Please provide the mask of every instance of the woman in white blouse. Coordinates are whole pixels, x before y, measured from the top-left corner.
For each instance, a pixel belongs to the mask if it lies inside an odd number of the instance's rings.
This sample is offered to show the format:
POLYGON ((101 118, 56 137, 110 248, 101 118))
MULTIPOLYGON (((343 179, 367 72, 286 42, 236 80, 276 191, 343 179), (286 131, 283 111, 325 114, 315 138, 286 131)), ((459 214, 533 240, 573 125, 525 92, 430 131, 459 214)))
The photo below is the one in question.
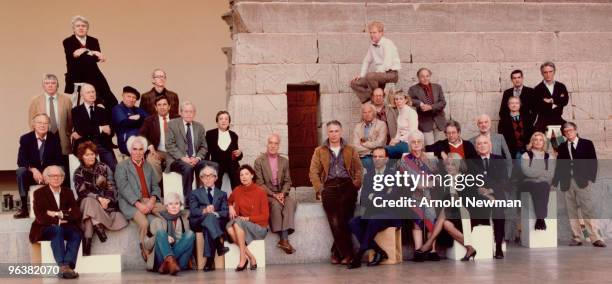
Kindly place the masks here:
POLYGON ((548 140, 542 132, 535 132, 531 137, 530 142, 527 146, 527 151, 522 155, 521 164, 521 169, 525 177, 520 189, 525 192, 529 192, 532 197, 536 219, 535 226, 535 230, 546 230, 546 225, 544 220, 547 216, 550 189, 550 185, 555 171, 555 155, 547 152, 548 140))
POLYGON ((231 117, 227 111, 219 111, 216 116, 217 128, 206 131, 206 140, 208 148, 207 158, 205 159, 215 162, 219 164, 218 177, 215 186, 221 189, 224 174, 227 173, 229 177, 232 189, 240 184, 238 175, 239 161, 242 159, 243 155, 238 146, 238 135, 230 129, 231 117))
POLYGON ((410 97, 402 91, 400 91, 394 94, 394 104, 398 111, 397 122, 397 133, 391 140, 388 146, 386 147, 390 158, 395 159, 399 159, 405 153, 409 152, 408 140, 411 134, 418 129, 418 116, 416 111, 411 106, 411 101, 410 97))

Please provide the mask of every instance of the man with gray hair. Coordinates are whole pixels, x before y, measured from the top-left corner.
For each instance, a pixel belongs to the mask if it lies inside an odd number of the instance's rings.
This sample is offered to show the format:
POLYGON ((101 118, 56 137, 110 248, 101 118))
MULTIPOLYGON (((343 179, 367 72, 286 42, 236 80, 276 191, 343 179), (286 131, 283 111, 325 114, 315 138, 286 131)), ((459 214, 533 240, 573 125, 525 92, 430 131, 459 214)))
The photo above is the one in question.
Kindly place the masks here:
POLYGON ((216 163, 205 160, 207 152, 207 145, 205 137, 205 127, 200 123, 195 121, 196 110, 195 106, 189 101, 184 101, 180 107, 180 113, 181 117, 173 119, 168 123, 168 129, 166 133, 166 149, 167 153, 166 168, 165 172, 173 171, 181 174, 183 183, 183 196, 187 201, 193 189, 192 186, 194 178, 194 174, 199 172, 207 164, 216 164, 216 163))
POLYGON ((420 68, 416 74, 420 82, 410 87, 408 92, 415 107, 418 115, 418 129, 423 132, 425 139, 425 145, 432 145, 437 141, 443 139, 444 129, 446 122, 445 114, 444 110, 446 103, 442 88, 439 84, 431 83, 431 78, 432 72, 427 68, 420 68))
POLYGON ((28 115, 28 124, 37 114, 46 113, 50 118, 49 131, 54 134, 57 134, 60 140, 62 149, 62 153, 67 159, 67 155, 71 153, 70 137, 73 126, 72 123, 72 113, 71 115, 72 103, 69 96, 58 92, 59 85, 58 78, 53 74, 45 74, 42 81, 42 85, 44 93, 33 97, 30 101, 28 115))
POLYGON ((566 121, 562 118, 563 112, 563 108, 569 103, 569 94, 565 85, 561 82, 555 81, 556 66, 553 62, 547 61, 540 66, 540 70, 543 78, 543 81, 534 88, 536 112, 538 117, 535 123, 536 130, 545 133, 548 125, 562 125, 566 121))
POLYGON ((141 98, 140 107, 145 110, 148 114, 153 115, 157 113, 155 106, 156 98, 161 96, 165 96, 170 107, 170 117, 174 118, 179 116, 178 110, 179 106, 179 99, 177 93, 176 93, 167 89, 166 88, 167 73, 161 68, 155 68, 152 73, 152 81, 153 87, 149 92, 143 93, 141 98))
POLYGON ((161 190, 158 184, 156 175, 151 165, 145 161, 144 156, 145 151, 148 145, 146 138, 139 136, 131 136, 127 142, 127 147, 130 154, 130 159, 123 160, 118 164, 114 175, 119 197, 119 207, 127 219, 131 219, 139 226, 139 235, 141 254, 146 263, 149 253, 143 245, 148 230, 149 224, 153 217, 163 210, 161 203, 161 190))
POLYGON ((385 123, 376 118, 376 107, 370 103, 366 103, 361 105, 362 121, 356 124, 353 133, 351 144, 359 154, 363 167, 367 169, 372 168, 372 150, 378 147, 382 147, 386 145, 387 135, 387 128, 385 123))

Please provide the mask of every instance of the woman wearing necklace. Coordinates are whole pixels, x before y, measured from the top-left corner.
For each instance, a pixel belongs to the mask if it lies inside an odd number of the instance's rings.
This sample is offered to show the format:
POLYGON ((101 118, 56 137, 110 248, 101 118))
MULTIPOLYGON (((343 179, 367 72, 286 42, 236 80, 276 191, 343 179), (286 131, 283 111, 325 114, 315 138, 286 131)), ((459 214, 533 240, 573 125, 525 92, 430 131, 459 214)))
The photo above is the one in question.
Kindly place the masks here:
POLYGON ((206 140, 208 147, 207 160, 215 162, 219 164, 218 173, 218 177, 215 186, 220 189, 222 189, 223 176, 227 173, 231 184, 230 188, 232 189, 239 185, 240 183, 238 176, 239 161, 242 159, 243 155, 238 146, 238 136, 234 131, 230 130, 231 116, 227 111, 219 111, 216 116, 217 128, 206 131, 206 140))
POLYGON ((77 152, 77 156, 82 164, 74 172, 74 185, 78 195, 78 200, 82 214, 82 228, 84 232, 83 247, 83 255, 87 256, 91 254, 91 249, 93 233, 95 232, 101 242, 107 241, 106 229, 113 231, 119 230, 126 227, 129 224, 123 214, 118 210, 117 193, 112 171, 106 164, 97 161, 96 157, 97 153, 96 145, 90 140, 79 145, 77 152))

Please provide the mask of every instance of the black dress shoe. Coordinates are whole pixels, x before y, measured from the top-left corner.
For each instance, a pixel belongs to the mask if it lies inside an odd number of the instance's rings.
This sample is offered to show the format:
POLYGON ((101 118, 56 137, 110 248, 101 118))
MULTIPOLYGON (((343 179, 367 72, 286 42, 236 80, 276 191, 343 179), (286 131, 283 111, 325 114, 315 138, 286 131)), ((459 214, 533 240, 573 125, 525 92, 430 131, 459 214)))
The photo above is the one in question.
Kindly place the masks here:
POLYGON ((24 209, 20 210, 16 213, 13 216, 14 219, 19 219, 28 218, 29 216, 29 214, 27 210, 22 210, 24 209))
POLYGON ((83 241, 83 253, 82 251, 83 256, 90 256, 91 254, 91 252, 92 238, 84 238, 83 241))
POLYGON ((427 254, 428 254, 428 252, 424 252, 420 250, 416 250, 414 253, 413 261, 416 262, 424 262, 427 254))
POLYGON ((347 266, 348 269, 353 269, 360 268, 361 266, 361 258, 354 258, 347 266))
POLYGON ((214 271, 215 270, 215 266, 214 257, 208 257, 206 261, 205 265, 203 269, 206 272, 210 271, 214 271))
POLYGON ((498 250, 496 250, 494 257, 496 259, 503 259, 504 257, 503 251, 500 249, 498 250))
POLYGON ((107 235, 105 234, 105 230, 103 225, 102 224, 98 224, 94 226, 94 231, 98 237, 101 242, 106 242, 107 238, 107 235))
POLYGON ((426 257, 428 261, 439 261, 441 260, 439 255, 435 252, 429 252, 426 257))
POLYGON ((375 266, 379 265, 382 261, 386 260, 389 258, 387 254, 384 250, 378 250, 380 251, 375 251, 375 254, 372 260, 373 261, 368 262, 367 265, 368 266, 375 266))
POLYGON ((546 230, 546 224, 544 219, 536 219, 535 225, 534 228, 536 230, 546 230))
POLYGON ((608 246, 602 241, 602 240, 598 240, 594 242, 591 244, 595 247, 597 247, 604 248, 608 246))
POLYGON ((582 246, 582 242, 578 241, 572 239, 568 245, 571 246, 582 246))
POLYGON ((219 247, 216 249, 217 253, 218 256, 222 256, 228 252, 229 252, 230 249, 228 247, 222 246, 223 247, 219 247))

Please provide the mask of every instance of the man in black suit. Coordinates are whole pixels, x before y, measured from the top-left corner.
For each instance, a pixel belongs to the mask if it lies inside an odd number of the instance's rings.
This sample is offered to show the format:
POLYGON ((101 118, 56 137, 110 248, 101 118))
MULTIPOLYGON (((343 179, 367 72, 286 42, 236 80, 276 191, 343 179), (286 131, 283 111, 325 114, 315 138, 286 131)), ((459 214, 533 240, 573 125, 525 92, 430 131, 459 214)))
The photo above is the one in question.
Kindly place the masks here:
POLYGON ((427 152, 433 152, 439 159, 443 159, 443 155, 449 154, 450 152, 454 152, 459 154, 462 158, 467 159, 473 159, 479 157, 473 145, 470 141, 464 140, 461 137, 461 127, 458 122, 453 120, 448 120, 445 126, 445 132, 447 139, 440 140, 433 144, 425 147, 427 152))
POLYGON ((166 133, 170 119, 176 118, 170 113, 171 106, 168 99, 164 94, 155 98, 155 112, 157 115, 153 114, 145 118, 144 122, 140 130, 140 135, 144 136, 149 142, 147 160, 152 166, 157 175, 158 181, 162 179, 162 173, 164 168, 167 155, 165 141, 166 133))
MULTIPOLYGON (((484 185, 478 189, 478 193, 483 197, 494 200, 505 200, 506 196, 505 191, 510 185, 504 182, 508 180, 505 158, 491 153, 491 143, 490 138, 484 135, 480 135, 475 138, 476 146, 476 150, 478 154, 477 158, 468 160, 469 169, 472 175, 483 175, 484 179, 484 185)), ((494 207, 492 211, 493 226, 496 244, 494 258, 499 259, 505 258, 502 249, 502 245, 505 234, 505 221, 504 208, 494 207)), ((478 224, 489 225, 488 217, 487 219, 474 220, 478 224)))
POLYGON ((523 71, 518 69, 511 72, 511 79, 513 87, 508 89, 504 91, 500 107, 499 114, 500 117, 503 117, 509 114, 508 101, 510 97, 519 97, 521 104, 520 113, 529 115, 533 116, 536 110, 534 103, 535 102, 534 93, 534 89, 523 85, 523 71))
POLYGON ((598 165, 595 148, 592 141, 577 136, 577 127, 575 123, 571 122, 567 122, 562 125, 561 131, 567 140, 558 147, 558 157, 556 170, 552 183, 553 187, 559 185, 559 189, 565 192, 565 197, 567 210, 573 237, 570 246, 578 246, 582 245, 582 231, 578 219, 578 209, 580 209, 587 230, 591 239, 593 246, 598 247, 606 247, 599 233, 597 222, 592 202, 592 185, 596 180, 598 165))
POLYGON ((546 133, 547 125, 562 125, 566 121, 562 118, 563 108, 569 103, 569 94, 565 85, 554 80, 556 69, 554 62, 545 62, 540 66, 541 73, 543 77, 543 81, 534 88, 535 98, 535 103, 537 115, 537 120, 534 125, 537 131, 540 131, 546 133))
POLYGON ((53 165, 62 165, 63 159, 61 145, 58 136, 49 132, 49 127, 50 119, 48 115, 41 113, 34 116, 32 120, 32 127, 34 130, 21 136, 17 162, 18 168, 16 171, 17 183, 21 200, 21 208, 14 216, 16 219, 28 217, 28 207, 27 203, 29 187, 34 184, 44 184, 43 170, 48 166, 53 165))
POLYGON ((501 116, 498 126, 498 133, 502 134, 507 143, 512 159, 520 159, 522 154, 527 151, 526 147, 529 143, 534 130, 533 129, 533 121, 532 117, 522 106, 522 99, 515 97, 509 97, 507 103, 508 103, 507 107, 510 111, 501 116))
POLYGON ((73 149, 76 149, 80 143, 87 141, 92 141, 97 147, 99 157, 101 161, 109 166, 114 173, 117 162, 113 149, 112 138, 113 133, 110 125, 111 121, 110 117, 109 110, 105 108, 95 104, 96 100, 96 92, 93 86, 89 84, 84 84, 81 88, 80 94, 84 104, 72 108, 72 115, 74 128, 74 132, 71 138, 74 140, 73 149))

